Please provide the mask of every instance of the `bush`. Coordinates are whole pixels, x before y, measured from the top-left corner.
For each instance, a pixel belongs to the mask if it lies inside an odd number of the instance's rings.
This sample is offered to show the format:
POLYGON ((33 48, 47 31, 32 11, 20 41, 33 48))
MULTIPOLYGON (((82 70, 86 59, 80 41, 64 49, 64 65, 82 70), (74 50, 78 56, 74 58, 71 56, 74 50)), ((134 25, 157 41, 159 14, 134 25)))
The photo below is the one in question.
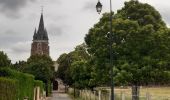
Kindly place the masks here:
POLYGON ((33 98, 33 96, 34 92, 33 94, 34 88, 34 77, 32 75, 21 73, 20 74, 19 72, 18 77, 16 77, 19 81, 19 87, 20 93, 19 91, 21 100, 25 97, 28 97, 29 99, 30 100, 34 99, 33 98))
POLYGON ((17 100, 18 94, 18 81, 13 79, 11 79, 0 77, 0 100, 17 100))
POLYGON ((34 80, 34 87, 38 87, 36 86, 40 87, 40 92, 43 93, 44 87, 44 83, 42 81, 38 80, 34 80))
MULTIPOLYGON (((4 77, 16 80, 18 80, 18 98, 21 100, 23 100, 24 97, 28 97, 30 99, 28 100, 33 100, 34 83, 34 76, 32 75, 27 74, 15 71, 10 69, 4 68, 0 68, 0 77, 4 77)), ((14 99, 9 99, 12 100, 14 99)), ((8 91, 7 89, 6 91, 8 91)), ((10 92, 10 89, 9 90, 10 92)))
POLYGON ((49 96, 52 94, 52 84, 50 80, 46 83, 45 84, 46 95, 49 96))
POLYGON ((50 96, 52 93, 52 83, 50 81, 48 84, 48 95, 50 96))

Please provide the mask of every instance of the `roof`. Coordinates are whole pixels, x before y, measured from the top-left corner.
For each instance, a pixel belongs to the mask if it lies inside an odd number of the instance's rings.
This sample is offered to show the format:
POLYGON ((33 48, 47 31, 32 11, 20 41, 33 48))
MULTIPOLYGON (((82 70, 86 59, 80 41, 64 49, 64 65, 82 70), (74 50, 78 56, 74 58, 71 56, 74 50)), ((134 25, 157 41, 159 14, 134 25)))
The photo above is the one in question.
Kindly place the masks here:
POLYGON ((41 12, 40 22, 39 23, 39 27, 37 31, 35 28, 34 37, 33 35, 33 40, 48 40, 48 35, 47 31, 44 26, 43 14, 41 12))

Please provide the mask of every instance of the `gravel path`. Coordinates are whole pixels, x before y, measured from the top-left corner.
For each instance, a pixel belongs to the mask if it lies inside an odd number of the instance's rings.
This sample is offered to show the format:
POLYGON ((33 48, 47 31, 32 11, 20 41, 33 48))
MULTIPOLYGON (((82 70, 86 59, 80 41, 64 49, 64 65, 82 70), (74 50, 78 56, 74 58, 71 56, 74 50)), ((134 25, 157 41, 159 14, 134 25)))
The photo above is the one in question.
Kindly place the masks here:
POLYGON ((67 94, 63 93, 53 92, 52 96, 50 100, 71 100, 71 99, 67 94))

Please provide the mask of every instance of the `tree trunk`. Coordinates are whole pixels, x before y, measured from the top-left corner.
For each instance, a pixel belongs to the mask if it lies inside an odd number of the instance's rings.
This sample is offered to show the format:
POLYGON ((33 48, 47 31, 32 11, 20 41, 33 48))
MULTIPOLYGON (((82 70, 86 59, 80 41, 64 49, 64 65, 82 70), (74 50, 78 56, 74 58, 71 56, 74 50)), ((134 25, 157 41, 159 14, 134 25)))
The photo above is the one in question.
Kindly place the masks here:
POLYGON ((132 100, 139 100, 139 91, 140 87, 137 85, 133 85, 132 88, 132 100))
POLYGON ((65 88, 65 93, 67 93, 67 88, 66 84, 64 84, 65 88))
POLYGON ((74 98, 76 96, 75 91, 76 93, 75 87, 75 83, 74 86, 74 98))
POLYGON ((47 96, 49 96, 48 91, 49 93, 48 88, 48 83, 45 83, 46 95, 47 96))

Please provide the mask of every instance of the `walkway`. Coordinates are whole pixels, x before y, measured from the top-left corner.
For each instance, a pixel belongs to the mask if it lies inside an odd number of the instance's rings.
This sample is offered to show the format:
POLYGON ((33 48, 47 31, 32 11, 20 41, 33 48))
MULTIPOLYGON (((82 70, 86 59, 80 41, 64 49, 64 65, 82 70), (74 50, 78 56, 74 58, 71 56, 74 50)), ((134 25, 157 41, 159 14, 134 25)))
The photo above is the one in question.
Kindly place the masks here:
POLYGON ((63 93, 59 93, 54 91, 51 98, 48 100, 71 100, 71 99, 67 94, 63 93))

